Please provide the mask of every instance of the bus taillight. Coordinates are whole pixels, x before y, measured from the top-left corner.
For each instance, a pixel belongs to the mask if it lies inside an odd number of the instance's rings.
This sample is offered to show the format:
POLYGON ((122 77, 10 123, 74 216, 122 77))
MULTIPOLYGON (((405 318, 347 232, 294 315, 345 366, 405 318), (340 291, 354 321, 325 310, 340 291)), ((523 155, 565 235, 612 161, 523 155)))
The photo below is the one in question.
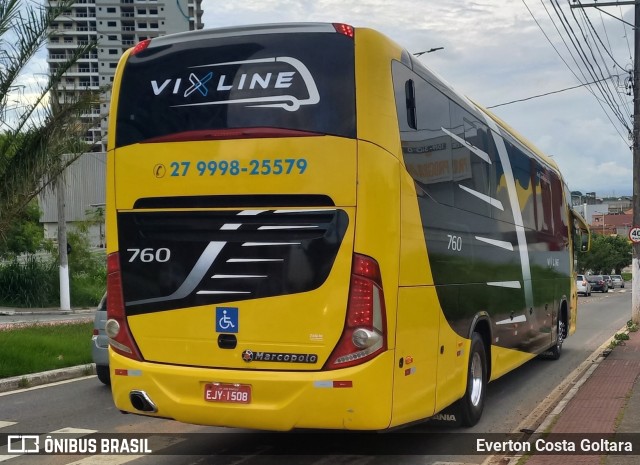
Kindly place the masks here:
POLYGON ((142 360, 141 356, 128 327, 125 313, 119 255, 117 252, 108 255, 107 260, 107 321, 105 327, 105 331, 109 339, 109 343, 113 350, 126 357, 136 360, 142 360))
POLYGON ((341 338, 323 369, 336 369, 356 365, 371 359, 387 349, 386 324, 386 316, 380 271, 378 264, 373 258, 354 253, 346 319, 344 328, 341 338))

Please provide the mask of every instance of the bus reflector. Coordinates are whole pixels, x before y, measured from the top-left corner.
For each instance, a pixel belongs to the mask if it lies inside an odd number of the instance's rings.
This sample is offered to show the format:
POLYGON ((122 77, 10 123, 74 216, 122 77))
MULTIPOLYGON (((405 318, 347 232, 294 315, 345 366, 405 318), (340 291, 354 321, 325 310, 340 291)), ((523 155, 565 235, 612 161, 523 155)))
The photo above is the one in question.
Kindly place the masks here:
POLYGON ((378 264, 373 258, 358 254, 354 254, 353 258, 351 279, 345 324, 342 335, 337 345, 323 369, 327 370, 336 369, 357 365, 369 360, 386 350, 387 346, 386 323, 386 316, 380 271, 378 264))
POLYGON ((337 32, 342 34, 353 39, 355 34, 355 29, 353 26, 341 23, 333 23, 333 25, 337 32))
POLYGON ((126 319, 122 287, 122 281, 120 267, 119 255, 117 252, 107 255, 107 320, 105 329, 109 337, 109 343, 114 351, 126 357, 136 360, 142 361, 142 358, 130 332, 126 319))

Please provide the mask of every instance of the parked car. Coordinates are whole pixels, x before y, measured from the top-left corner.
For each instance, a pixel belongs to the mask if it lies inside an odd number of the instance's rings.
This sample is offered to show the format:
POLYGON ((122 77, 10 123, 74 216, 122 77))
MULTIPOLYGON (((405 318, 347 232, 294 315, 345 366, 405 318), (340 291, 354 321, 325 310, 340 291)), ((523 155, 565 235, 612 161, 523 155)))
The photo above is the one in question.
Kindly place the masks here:
POLYGON ((605 293, 609 291, 608 281, 604 279, 603 275, 591 275, 587 277, 587 279, 591 285, 591 290, 594 292, 601 292, 605 293))
POLYGON ((603 279, 607 282, 609 290, 614 288, 613 283, 613 282, 610 275, 603 275, 603 279))
POLYGON ((582 294, 586 296, 590 296, 592 288, 591 287, 591 283, 586 279, 585 275, 577 275, 576 279, 577 283, 577 292, 578 294, 582 294))
POLYGON ((614 289, 615 287, 624 288, 625 286, 625 282, 621 275, 611 275, 611 277, 614 289))
POLYGON ((92 357, 96 367, 96 373, 99 380, 106 385, 110 385, 109 359, 108 354, 108 338, 105 332, 105 326, 107 318, 107 295, 105 293, 98 306, 95 313, 93 334, 92 339, 92 357))

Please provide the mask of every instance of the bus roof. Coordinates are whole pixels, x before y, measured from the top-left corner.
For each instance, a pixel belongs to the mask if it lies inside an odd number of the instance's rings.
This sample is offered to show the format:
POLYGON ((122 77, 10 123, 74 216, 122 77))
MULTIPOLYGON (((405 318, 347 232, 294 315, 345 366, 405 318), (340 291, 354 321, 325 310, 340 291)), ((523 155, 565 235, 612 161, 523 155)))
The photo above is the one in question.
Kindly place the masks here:
POLYGON ((203 29, 196 31, 189 31, 157 37, 151 40, 149 47, 153 47, 162 46, 171 43, 194 41, 211 38, 219 38, 224 37, 263 34, 288 33, 305 32, 305 33, 318 32, 337 33, 332 23, 317 23, 280 23, 258 24, 242 26, 238 26, 210 29, 203 29))

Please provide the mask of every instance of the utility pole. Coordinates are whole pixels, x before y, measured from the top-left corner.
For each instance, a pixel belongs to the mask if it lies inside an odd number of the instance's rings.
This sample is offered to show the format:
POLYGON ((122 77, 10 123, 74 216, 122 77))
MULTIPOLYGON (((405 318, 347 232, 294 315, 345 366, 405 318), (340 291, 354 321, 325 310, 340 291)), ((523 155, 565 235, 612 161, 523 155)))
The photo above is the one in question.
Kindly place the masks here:
MULTIPOLYGON (((60 310, 71 310, 70 301, 70 286, 68 262, 68 249, 65 208, 65 193, 66 185, 65 181, 64 170, 62 170, 56 179, 55 183, 57 198, 57 219, 58 223, 57 232, 59 260, 59 282, 60 304, 60 310)), ((54 115, 60 111, 60 105, 57 90, 54 86, 50 92, 51 100, 50 98, 51 110, 54 115)))
MULTIPOLYGON (((635 0, 634 29, 634 61, 633 84, 633 104, 634 111, 633 122, 633 227, 640 226, 640 124, 640 11, 640 0, 635 0)), ((633 242, 632 267, 632 322, 640 325, 640 243, 633 242)))
POLYGON ((57 233, 60 265, 59 268, 60 310, 71 310, 70 303, 70 293, 67 242, 65 206, 65 191, 66 187, 64 179, 64 171, 61 172, 56 181, 57 201, 57 216, 58 224, 57 233))
MULTIPOLYGON (((593 7, 605 13, 600 7, 611 6, 634 5, 634 55, 633 78, 633 120, 632 143, 633 169, 633 223, 632 228, 640 227, 640 29, 640 0, 604 2, 589 4, 578 3, 577 5, 572 4, 570 8, 578 8, 593 7)), ((640 242, 634 242, 632 246, 632 304, 631 319, 635 324, 640 324, 640 242)), ((617 18, 627 24, 623 19, 617 18)))

